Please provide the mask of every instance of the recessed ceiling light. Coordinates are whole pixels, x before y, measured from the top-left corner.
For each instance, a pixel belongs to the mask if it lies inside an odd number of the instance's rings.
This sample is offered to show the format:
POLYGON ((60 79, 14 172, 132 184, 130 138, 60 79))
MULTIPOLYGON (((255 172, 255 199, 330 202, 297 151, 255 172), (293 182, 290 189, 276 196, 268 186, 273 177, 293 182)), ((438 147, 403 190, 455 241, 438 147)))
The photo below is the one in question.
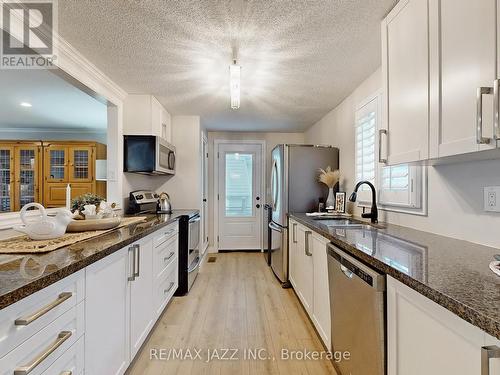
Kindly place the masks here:
POLYGON ((32 104, 27 102, 21 102, 20 105, 24 107, 32 107, 32 104))

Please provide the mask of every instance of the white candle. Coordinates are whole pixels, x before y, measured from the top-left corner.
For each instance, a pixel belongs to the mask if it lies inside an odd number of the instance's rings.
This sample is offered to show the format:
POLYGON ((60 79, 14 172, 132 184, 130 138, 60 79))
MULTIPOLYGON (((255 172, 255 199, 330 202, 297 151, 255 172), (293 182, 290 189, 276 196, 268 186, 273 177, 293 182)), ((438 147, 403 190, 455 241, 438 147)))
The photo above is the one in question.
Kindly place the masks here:
POLYGON ((68 184, 66 190, 66 207, 68 210, 71 209, 71 188, 70 184, 68 184))

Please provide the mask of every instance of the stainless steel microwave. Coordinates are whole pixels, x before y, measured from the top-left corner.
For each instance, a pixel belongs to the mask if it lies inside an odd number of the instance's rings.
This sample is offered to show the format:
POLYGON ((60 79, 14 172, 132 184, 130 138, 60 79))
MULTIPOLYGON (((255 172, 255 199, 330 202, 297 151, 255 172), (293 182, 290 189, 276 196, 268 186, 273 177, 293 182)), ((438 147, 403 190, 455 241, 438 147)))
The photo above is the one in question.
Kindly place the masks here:
POLYGON ((176 160, 176 156, 175 147, 163 139, 157 136, 124 135, 124 172, 135 173, 149 175, 171 175, 175 174, 176 160))

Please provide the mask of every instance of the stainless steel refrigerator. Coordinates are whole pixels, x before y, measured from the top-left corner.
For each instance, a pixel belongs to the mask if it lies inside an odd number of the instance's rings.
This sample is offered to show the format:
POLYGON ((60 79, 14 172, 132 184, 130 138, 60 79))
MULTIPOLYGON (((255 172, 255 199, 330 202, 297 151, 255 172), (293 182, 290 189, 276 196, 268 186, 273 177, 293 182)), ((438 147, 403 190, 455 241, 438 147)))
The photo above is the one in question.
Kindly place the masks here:
POLYGON ((330 166, 333 169, 338 169, 339 163, 339 150, 333 147, 325 146, 301 145, 290 145, 282 144, 276 146, 272 151, 271 190, 272 221, 268 224, 272 234, 271 245, 271 266, 278 279, 284 284, 288 284, 288 212, 310 212, 317 211, 319 197, 326 198, 328 191, 326 187, 318 182, 318 169, 330 166))

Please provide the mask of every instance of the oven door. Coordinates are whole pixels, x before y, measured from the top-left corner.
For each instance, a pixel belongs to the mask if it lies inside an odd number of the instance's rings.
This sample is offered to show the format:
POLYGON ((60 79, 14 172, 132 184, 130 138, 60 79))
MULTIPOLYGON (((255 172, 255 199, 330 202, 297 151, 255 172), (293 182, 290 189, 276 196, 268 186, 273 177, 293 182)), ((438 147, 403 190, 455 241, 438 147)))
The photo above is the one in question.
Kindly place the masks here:
POLYGON ((176 162, 175 147, 169 143, 159 137, 156 137, 156 170, 160 172, 171 174, 175 174, 175 166, 176 162))

